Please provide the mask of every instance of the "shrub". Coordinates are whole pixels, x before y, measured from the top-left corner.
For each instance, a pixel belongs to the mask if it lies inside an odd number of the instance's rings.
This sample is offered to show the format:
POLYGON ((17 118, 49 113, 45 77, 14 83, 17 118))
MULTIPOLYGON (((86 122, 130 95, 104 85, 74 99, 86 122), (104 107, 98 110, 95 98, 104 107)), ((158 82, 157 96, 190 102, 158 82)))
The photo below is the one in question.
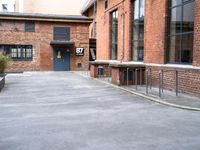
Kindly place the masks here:
POLYGON ((1 54, 0 55, 0 74, 3 74, 7 66, 9 61, 10 61, 10 58, 8 56, 1 54))

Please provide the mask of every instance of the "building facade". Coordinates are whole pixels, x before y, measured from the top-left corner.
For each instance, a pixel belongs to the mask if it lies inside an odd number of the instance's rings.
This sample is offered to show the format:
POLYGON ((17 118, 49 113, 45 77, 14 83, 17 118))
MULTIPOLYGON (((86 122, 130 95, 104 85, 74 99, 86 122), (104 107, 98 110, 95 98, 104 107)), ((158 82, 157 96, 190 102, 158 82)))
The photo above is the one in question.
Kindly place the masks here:
MULTIPOLYGON (((178 84, 178 91, 186 93, 191 93, 200 96, 200 29, 199 31, 200 24, 200 0, 97 0, 93 3, 96 7, 95 19, 96 17, 96 27, 97 33, 96 37, 97 41, 97 60, 92 62, 91 63, 91 75, 94 77, 98 77, 99 69, 103 68, 104 76, 111 76, 112 80, 112 83, 119 85, 127 84, 146 84, 150 82, 153 86, 158 86, 159 82, 158 78, 162 75, 162 84, 165 89, 176 90, 178 84)), ((86 15, 93 9, 95 9, 90 5, 84 8, 83 9, 82 13, 86 15)))
POLYGON ((14 12, 15 10, 15 0, 0 0, 0 12, 14 12))
POLYGON ((88 70, 89 66, 89 25, 92 21, 86 17, 80 16, 39 15, 33 14, 9 13, 0 13, 0 52, 9 55, 13 60, 10 66, 7 71, 9 72, 30 71, 69 71, 88 70))

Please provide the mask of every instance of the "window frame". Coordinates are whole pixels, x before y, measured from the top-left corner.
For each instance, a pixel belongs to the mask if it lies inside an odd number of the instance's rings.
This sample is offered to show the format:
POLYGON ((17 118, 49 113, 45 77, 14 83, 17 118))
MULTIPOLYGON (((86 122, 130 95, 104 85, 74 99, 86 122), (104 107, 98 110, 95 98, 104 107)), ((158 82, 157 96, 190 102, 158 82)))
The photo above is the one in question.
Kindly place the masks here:
POLYGON ((53 29, 53 40, 56 41, 70 41, 71 37, 71 28, 70 27, 66 27, 54 26, 53 29), (67 34, 66 35, 65 38, 61 39, 55 37, 58 35, 62 35, 62 36, 66 34, 63 34, 65 33, 61 34, 57 32, 56 34, 56 29, 66 29, 66 33, 69 33, 67 34))
MULTIPOLYGON (((193 38, 194 40, 194 30, 192 31, 187 32, 183 32, 183 24, 184 20, 183 19, 184 9, 183 9, 185 5, 189 4, 194 2, 195 4, 195 0, 186 0, 188 1, 181 0, 181 4, 179 4, 172 6, 172 1, 174 0, 169 0, 167 11, 168 15, 167 24, 167 46, 166 59, 166 63, 171 64, 176 64, 191 65, 193 62, 193 49, 195 48, 192 48, 191 55, 191 62, 183 62, 182 59, 182 54, 184 50, 183 49, 183 36, 186 35, 191 35, 193 36, 192 40, 193 38), (181 11, 180 32, 173 34, 169 33, 171 32, 171 14, 173 9, 177 9, 175 8, 181 8, 181 11), (170 61, 170 54, 171 38, 173 37, 177 37, 175 36, 180 36, 179 50, 174 49, 179 53, 179 59, 178 61, 174 60, 175 61, 170 61)), ((194 41, 193 39, 193 43, 194 43, 194 41)))
POLYGON ((35 21, 25 21, 24 26, 25 33, 26 32, 35 32, 36 31, 35 26, 35 21), (28 29, 28 26, 33 26, 34 27, 30 29, 30 27, 28 29))
POLYGON ((118 9, 113 10, 110 14, 110 60, 118 60, 118 25, 119 13, 118 9), (113 29, 114 19, 118 20, 116 21, 117 25, 115 29, 114 27, 113 29), (113 48, 115 49, 115 54, 117 55, 113 56, 113 48), (115 31, 114 33, 116 34, 113 36, 113 31, 115 31), (115 17, 116 18, 113 18, 113 14, 115 17), (113 39, 113 37, 116 38, 117 39, 113 39))
POLYGON ((1 46, 5 54, 10 56, 10 58, 14 61, 32 61, 33 59, 33 46, 31 45, 0 45, 0 48, 1 46), (16 57, 14 57, 13 52, 14 48, 16 50, 15 53, 16 57), (30 57, 27 56, 27 51, 30 50, 29 55, 30 57), (25 52, 24 50, 25 53, 23 55, 23 48, 25 48, 25 52))
MULTIPOLYGON (((144 60, 144 22, 145 14, 144 15, 144 19, 140 18, 141 12, 141 0, 138 0, 138 18, 139 18, 136 24, 135 17, 135 7, 136 7, 135 5, 137 0, 132 0, 132 20, 131 25, 132 23, 132 28, 131 45, 131 59, 132 61, 143 62, 144 60), (134 26, 138 24, 138 27, 143 20, 143 32, 141 32, 141 28, 140 27, 138 28, 137 39, 134 38, 135 34, 134 33, 134 26), (137 43, 137 60, 134 60, 134 54, 135 50, 134 48, 136 41, 137 43), (142 51, 142 59, 140 59, 139 55, 141 51, 142 51), (143 43, 143 48, 141 48, 141 47, 140 44, 143 43), (139 35, 142 33, 142 36, 139 35), (142 39, 139 37, 143 37, 142 39), (143 50, 139 50, 141 49, 143 50)), ((143 8, 144 14, 145 12, 145 0, 143 0, 144 6, 144 10, 143 8)))

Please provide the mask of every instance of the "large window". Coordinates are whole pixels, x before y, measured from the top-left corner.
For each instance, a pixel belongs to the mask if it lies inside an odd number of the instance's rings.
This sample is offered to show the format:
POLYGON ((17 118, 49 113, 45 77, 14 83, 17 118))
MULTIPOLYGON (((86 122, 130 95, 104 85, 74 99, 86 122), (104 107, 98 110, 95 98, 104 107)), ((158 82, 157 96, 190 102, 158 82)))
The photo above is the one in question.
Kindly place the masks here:
POLYGON ((54 27, 54 40, 63 41, 69 41, 70 39, 70 28, 66 27, 54 27))
POLYGON ((35 32, 35 22, 33 21, 25 21, 25 32, 35 32))
POLYGON ((190 64, 192 63, 193 49, 193 41, 194 21, 194 4, 195 4, 194 0, 170 0, 169 11, 170 18, 169 21, 169 31, 168 36, 169 40, 168 53, 168 62, 171 63, 175 63, 190 64))
POLYGON ((112 12, 111 15, 111 52, 110 56, 111 60, 117 60, 118 46, 118 10, 116 10, 112 12))
POLYGON ((8 55, 14 60, 32 60, 33 54, 32 50, 32 46, 30 45, 0 45, 0 53, 2 53, 8 55))
POLYGON ((133 17, 132 22, 133 28, 132 45, 132 60, 135 61, 143 61, 144 39, 144 16, 145 16, 144 12, 145 0, 135 0, 134 2, 133 0, 132 11, 133 17))

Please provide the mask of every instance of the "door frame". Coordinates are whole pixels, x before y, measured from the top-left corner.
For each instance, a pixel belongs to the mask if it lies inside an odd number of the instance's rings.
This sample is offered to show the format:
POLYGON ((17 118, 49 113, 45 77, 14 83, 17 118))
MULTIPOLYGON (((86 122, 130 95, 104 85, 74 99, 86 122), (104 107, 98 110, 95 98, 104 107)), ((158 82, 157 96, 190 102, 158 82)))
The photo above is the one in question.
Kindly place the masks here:
MULTIPOLYGON (((69 58, 68 62, 69 64, 69 70, 60 70, 63 71, 71 71, 71 60, 70 51, 67 51, 67 47, 69 49, 71 48, 67 46, 53 46, 53 71, 59 71, 57 70, 56 69, 55 63, 56 59, 56 55, 57 57, 56 53, 57 55, 56 50, 57 52, 59 48, 61 51, 66 51, 67 54, 68 52, 69 58)), ((62 56, 62 53, 61 54, 62 56)))

